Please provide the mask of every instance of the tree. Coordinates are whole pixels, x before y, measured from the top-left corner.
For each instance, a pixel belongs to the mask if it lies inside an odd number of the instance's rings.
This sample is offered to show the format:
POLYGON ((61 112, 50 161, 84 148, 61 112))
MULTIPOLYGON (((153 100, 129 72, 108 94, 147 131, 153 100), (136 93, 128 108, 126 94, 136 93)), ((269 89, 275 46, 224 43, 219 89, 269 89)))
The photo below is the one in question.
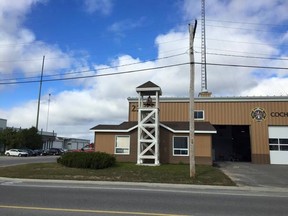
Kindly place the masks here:
POLYGON ((3 147, 4 151, 7 149, 14 148, 18 148, 19 146, 17 140, 17 133, 15 129, 13 128, 5 128, 4 130, 0 131, 0 143, 3 144, 4 148, 3 147))
POLYGON ((24 148, 37 149, 42 147, 42 140, 41 135, 38 134, 38 130, 34 127, 32 127, 28 129, 24 129, 20 131, 18 135, 18 139, 21 140, 21 146, 24 148))
POLYGON ((1 131, 0 132, 0 142, 4 147, 4 152, 6 149, 17 148, 26 148, 35 149, 42 148, 42 139, 40 134, 39 136, 37 129, 34 127, 32 127, 28 129, 21 129, 17 131, 13 128, 7 128, 1 131))

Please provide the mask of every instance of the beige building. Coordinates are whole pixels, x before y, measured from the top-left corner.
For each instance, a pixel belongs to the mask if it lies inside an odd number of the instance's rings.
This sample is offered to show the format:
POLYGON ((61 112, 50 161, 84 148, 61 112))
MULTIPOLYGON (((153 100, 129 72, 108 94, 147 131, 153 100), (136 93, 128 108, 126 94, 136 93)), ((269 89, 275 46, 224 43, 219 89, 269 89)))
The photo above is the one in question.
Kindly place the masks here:
MULTIPOLYGON (((195 98, 195 108, 194 112, 195 122, 195 159, 197 164, 211 164, 215 161, 242 161, 263 164, 288 164, 288 97, 280 96, 269 97, 203 97, 195 98)), ((189 163, 189 98, 171 98, 159 97, 159 99, 152 94, 154 103, 158 112, 159 126, 158 124, 159 132, 155 139, 158 147, 146 150, 153 155, 159 147, 159 151, 154 158, 159 158, 159 163, 189 163)), ((141 119, 138 112, 148 112, 149 107, 142 107, 140 97, 143 100, 152 93, 155 88, 161 93, 161 88, 150 81, 136 88, 140 98, 128 98, 129 106, 129 110, 128 121, 117 125, 98 125, 91 129, 95 131, 95 139, 96 151, 102 151, 114 154, 118 160, 123 161, 139 162, 139 148, 145 148, 146 144, 139 144, 139 123, 141 119), (147 87, 149 91, 144 90, 147 87)))

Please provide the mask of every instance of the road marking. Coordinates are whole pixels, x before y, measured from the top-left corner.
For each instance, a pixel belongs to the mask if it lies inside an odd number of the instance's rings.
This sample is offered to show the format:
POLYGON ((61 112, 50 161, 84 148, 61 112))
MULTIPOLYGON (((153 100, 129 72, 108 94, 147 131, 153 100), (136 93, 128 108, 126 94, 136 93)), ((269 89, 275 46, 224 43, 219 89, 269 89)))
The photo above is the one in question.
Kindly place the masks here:
POLYGON ((57 208, 52 208, 38 207, 20 206, 1 205, 0 204, 0 208, 13 209, 32 210, 50 211, 69 212, 91 213, 105 214, 109 214, 130 215, 141 215, 160 216, 187 216, 189 215, 170 214, 159 213, 137 212, 119 211, 113 211, 97 210, 79 209, 75 209, 57 208))

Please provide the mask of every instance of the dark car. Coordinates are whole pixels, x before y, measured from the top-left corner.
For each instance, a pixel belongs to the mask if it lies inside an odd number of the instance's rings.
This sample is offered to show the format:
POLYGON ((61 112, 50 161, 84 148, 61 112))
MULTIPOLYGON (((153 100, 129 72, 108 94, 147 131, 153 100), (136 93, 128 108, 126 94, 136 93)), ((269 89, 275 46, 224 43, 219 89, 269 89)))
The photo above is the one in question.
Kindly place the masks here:
POLYGON ((28 153, 28 156, 37 156, 36 152, 34 150, 28 149, 22 149, 28 153))
POLYGON ((37 156, 42 155, 43 151, 43 149, 37 149, 33 150, 37 156))
POLYGON ((49 148, 51 149, 47 149, 42 152, 42 155, 46 156, 47 155, 62 155, 64 153, 62 149, 58 148, 49 148))

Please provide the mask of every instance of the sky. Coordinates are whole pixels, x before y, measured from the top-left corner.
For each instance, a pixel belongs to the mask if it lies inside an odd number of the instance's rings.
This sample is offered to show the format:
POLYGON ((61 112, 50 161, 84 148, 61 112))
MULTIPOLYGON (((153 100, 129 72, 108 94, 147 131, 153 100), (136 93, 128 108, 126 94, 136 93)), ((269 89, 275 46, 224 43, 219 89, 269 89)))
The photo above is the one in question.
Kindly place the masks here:
MULTIPOLYGON (((147 0, 143 1, 129 0, 0 0, 0 118, 7 119, 7 127, 29 128, 36 125, 38 100, 42 67, 43 65, 43 77, 39 115, 39 130, 56 132, 58 136, 80 138, 93 140, 93 132, 89 129, 99 124, 117 124, 128 120, 128 97, 137 97, 136 87, 150 80, 162 88, 162 97, 188 97, 190 81, 189 52, 189 24, 193 26, 196 20, 198 21, 194 40, 195 68, 195 97, 201 90, 201 0, 147 0)), ((212 92, 212 97, 243 96, 288 96, 288 0, 214 0, 206 1, 205 10, 207 81, 207 90, 212 92)))

